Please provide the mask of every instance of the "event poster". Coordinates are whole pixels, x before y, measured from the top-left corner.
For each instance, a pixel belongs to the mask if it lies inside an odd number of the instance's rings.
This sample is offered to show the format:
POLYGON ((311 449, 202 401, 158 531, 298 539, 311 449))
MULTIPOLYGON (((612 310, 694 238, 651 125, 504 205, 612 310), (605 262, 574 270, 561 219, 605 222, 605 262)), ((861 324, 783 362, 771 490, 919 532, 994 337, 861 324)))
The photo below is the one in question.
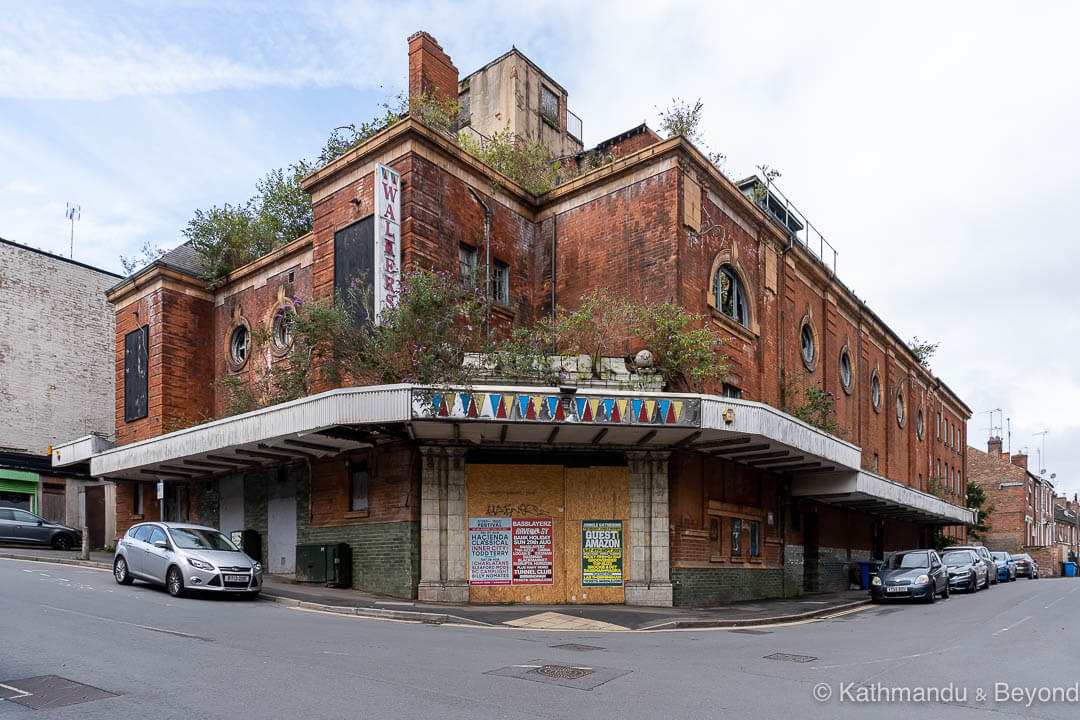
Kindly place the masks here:
POLYGON ((469 584, 474 585, 511 585, 511 539, 512 527, 510 518, 470 518, 469 529, 469 584))
POLYGON ((532 584, 554 584, 553 523, 552 518, 514 518, 512 522, 513 544, 513 585, 532 584))
POLYGON ((623 585, 623 530, 622 521, 582 520, 582 587, 619 587, 623 585))
POLYGON ((551 518, 509 518, 489 517, 485 518, 469 518, 469 585, 485 585, 490 586, 505 585, 554 584, 553 522, 551 518))

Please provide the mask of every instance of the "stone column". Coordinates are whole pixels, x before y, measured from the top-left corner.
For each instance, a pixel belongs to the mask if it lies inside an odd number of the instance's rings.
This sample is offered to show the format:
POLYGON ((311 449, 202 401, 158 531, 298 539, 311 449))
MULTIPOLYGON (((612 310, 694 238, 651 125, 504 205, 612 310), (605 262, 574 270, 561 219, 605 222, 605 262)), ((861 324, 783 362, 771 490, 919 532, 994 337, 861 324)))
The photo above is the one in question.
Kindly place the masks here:
POLYGON ((418 590, 418 598, 423 601, 464 603, 468 601, 467 562, 467 519, 465 515, 465 488, 464 449, 422 446, 420 556, 421 575, 418 590))
POLYGON ((672 588, 670 580, 669 547, 668 452, 629 452, 627 456, 629 465, 630 523, 630 574, 625 589, 625 600, 628 605, 655 606, 672 606, 672 588))

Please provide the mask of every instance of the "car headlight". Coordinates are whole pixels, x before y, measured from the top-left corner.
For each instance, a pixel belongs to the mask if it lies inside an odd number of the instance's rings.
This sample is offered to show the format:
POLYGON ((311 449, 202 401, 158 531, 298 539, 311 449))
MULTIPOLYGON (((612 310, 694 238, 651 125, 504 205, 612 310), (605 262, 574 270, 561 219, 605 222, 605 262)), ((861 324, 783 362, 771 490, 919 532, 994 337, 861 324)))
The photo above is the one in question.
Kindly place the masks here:
POLYGON ((930 580, 927 574, 922 574, 915 579, 914 584, 929 584, 930 580))
POLYGON ((209 563, 193 558, 188 558, 188 563, 197 569, 207 571, 214 571, 214 566, 209 563))
POLYGON ((882 582, 880 576, 874 576, 871 581, 872 586, 881 586, 882 582))
POLYGON ((261 563, 256 561, 252 564, 252 568, 253 572, 258 573, 262 572, 263 569, 261 563))

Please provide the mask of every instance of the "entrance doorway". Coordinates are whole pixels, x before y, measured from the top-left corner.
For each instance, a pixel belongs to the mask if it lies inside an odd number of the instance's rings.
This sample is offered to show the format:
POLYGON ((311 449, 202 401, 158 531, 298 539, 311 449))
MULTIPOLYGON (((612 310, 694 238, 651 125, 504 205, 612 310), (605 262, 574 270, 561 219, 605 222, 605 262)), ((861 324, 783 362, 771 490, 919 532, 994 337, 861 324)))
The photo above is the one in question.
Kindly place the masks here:
POLYGON ((103 548, 105 544, 105 489, 103 485, 87 485, 85 489, 85 520, 88 530, 90 548, 103 548))
MULTIPOLYGON (((506 525, 527 519, 550 520, 550 557, 553 565, 549 582, 518 583, 515 572, 514 584, 486 585, 470 584, 470 602, 485 603, 516 602, 549 603, 625 603, 624 587, 629 577, 630 559, 629 470, 624 466, 567 467, 560 465, 466 464, 466 498, 467 520, 501 518, 506 525), (588 547, 583 565, 584 545, 601 545, 599 549, 588 547), (621 564, 617 572, 615 557, 621 553, 621 564)), ((542 522, 545 533, 548 525, 542 522)))
POLYGON ((283 468, 268 479, 267 526, 267 570, 272 574, 293 575, 295 571, 296 537, 296 484, 294 476, 283 468))

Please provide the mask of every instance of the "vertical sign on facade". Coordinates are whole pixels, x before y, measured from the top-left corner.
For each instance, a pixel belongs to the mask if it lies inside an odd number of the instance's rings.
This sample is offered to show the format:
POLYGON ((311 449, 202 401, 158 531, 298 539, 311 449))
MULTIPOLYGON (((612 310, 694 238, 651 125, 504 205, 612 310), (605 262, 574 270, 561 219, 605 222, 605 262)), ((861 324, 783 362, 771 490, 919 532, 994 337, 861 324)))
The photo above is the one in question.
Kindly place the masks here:
POLYGON ((623 529, 621 520, 612 521, 582 520, 582 587, 619 587, 623 585, 623 529))
POLYGON ((510 518, 469 518, 469 584, 474 585, 511 585, 511 537, 512 527, 510 518))
POLYGON ((396 305, 400 287, 401 248, 400 229, 400 174, 388 167, 378 163, 375 168, 375 219, 376 223, 374 256, 375 274, 374 282, 375 298, 375 322, 378 323, 383 313, 396 305))
POLYGON ((512 522, 513 584, 553 584, 554 578, 553 528, 552 518, 514 518, 512 522))

